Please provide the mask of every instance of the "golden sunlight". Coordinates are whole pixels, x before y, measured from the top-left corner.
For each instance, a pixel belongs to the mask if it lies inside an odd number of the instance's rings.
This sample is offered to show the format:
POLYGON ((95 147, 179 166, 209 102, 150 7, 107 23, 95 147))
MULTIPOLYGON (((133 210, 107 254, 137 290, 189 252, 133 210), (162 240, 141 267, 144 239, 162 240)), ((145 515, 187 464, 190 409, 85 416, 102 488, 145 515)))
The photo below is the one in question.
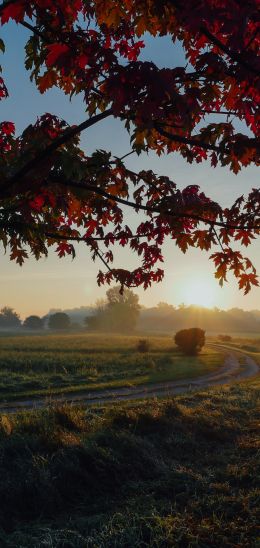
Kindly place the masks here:
POLYGON ((205 307, 211 307, 215 305, 216 295, 216 287, 213 280, 196 279, 188 282, 186 286, 183 289, 183 299, 184 304, 189 305, 193 304, 205 307))

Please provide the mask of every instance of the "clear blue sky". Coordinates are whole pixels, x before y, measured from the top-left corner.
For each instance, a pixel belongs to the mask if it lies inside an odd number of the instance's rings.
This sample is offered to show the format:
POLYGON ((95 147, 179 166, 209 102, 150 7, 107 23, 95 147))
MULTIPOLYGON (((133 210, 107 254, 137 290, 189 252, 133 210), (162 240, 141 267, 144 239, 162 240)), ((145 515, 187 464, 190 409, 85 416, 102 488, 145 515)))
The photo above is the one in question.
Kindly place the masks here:
MULTIPOLYGON (((45 314, 49 308, 65 308, 91 304, 105 295, 106 288, 97 288, 96 275, 99 265, 92 263, 87 249, 80 246, 75 261, 68 258, 61 260, 52 252, 48 258, 37 261, 31 259, 21 268, 9 260, 8 255, 2 254, 0 300, 0 306, 7 305, 13 306, 23 316, 30 313, 45 314)), ((176 305, 182 302, 200 302, 224 308, 239 307, 247 309, 260 308, 260 290, 256 288, 246 297, 238 290, 236 281, 229 277, 229 283, 222 290, 214 279, 212 263, 208 261, 207 254, 194 250, 183 255, 170 241, 165 247, 165 278, 163 282, 146 291, 138 290, 141 303, 147 306, 153 305, 162 300, 176 305)), ((3 74, 11 97, 0 103, 1 120, 11 120, 15 122, 18 134, 39 115, 48 112, 58 115, 73 124, 83 121, 86 117, 82 100, 78 97, 71 102, 62 93, 54 89, 41 96, 30 79, 24 68, 24 56, 23 47, 28 34, 26 30, 12 23, 3 27, 1 35, 6 44, 6 52, 2 57, 3 74)), ((177 154, 157 158, 155 154, 129 158, 128 165, 136 170, 141 169, 152 169, 157 173, 169 175, 181 188, 190 184, 199 184, 202 190, 223 205, 230 205, 239 194, 246 193, 253 187, 259 187, 256 167, 245 168, 236 176, 226 168, 217 168, 213 171, 207 163, 196 165, 189 165, 177 154)), ((82 136, 82 145, 88 154, 97 148, 109 149, 115 154, 120 155, 130 151, 129 138, 120 122, 107 120, 85 132, 82 136)), ((171 66, 183 63, 183 53, 180 46, 173 46, 168 38, 147 39, 147 44, 142 57, 154 61, 161 66, 171 66)), ((136 261, 130 252, 119 250, 116 262, 118 266, 127 264, 135 267, 136 261)), ((248 254, 260 273, 260 255, 257 242, 248 249, 248 254)))

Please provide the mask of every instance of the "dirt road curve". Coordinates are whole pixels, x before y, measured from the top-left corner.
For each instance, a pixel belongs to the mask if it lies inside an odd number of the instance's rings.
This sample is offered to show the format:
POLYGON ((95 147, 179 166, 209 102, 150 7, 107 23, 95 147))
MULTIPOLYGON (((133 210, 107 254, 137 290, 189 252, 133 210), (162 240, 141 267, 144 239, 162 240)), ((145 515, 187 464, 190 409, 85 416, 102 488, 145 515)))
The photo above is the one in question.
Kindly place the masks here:
POLYGON ((253 359, 246 355, 241 351, 234 351, 221 345, 211 345, 222 351, 226 354, 223 365, 216 371, 206 375, 197 378, 175 381, 142 385, 135 387, 118 388, 92 392, 73 392, 62 395, 53 395, 52 399, 44 398, 23 400, 0 403, 0 413, 11 413, 26 410, 36 409, 45 407, 54 402, 61 403, 68 402, 74 404, 84 404, 82 405, 99 404, 122 400, 129 400, 168 395, 172 395, 206 388, 217 385, 226 384, 230 384, 259 374, 259 366, 253 359), (242 363, 239 362, 237 354, 242 355, 242 363))

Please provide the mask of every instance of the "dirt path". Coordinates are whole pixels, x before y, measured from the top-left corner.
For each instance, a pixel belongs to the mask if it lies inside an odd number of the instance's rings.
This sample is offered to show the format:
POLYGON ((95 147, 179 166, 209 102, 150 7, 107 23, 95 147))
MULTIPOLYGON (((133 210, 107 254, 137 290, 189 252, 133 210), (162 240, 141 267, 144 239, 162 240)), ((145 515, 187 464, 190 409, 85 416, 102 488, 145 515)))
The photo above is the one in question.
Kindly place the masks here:
POLYGON ((230 384, 257 375, 259 368, 258 364, 251 358, 239 350, 233 351, 223 345, 209 345, 225 352, 228 353, 221 368, 214 372, 194 379, 185 379, 178 381, 173 381, 143 385, 129 388, 120 388, 91 392, 73 392, 62 395, 55 395, 51 398, 44 398, 12 401, 12 402, 0 403, 0 413, 12 413, 21 410, 25 410, 36 409, 45 407, 54 402, 62 403, 67 402, 74 404, 82 404, 86 405, 95 404, 99 404, 116 401, 140 399, 165 395, 173 395, 196 390, 222 384, 230 384), (237 357, 237 353, 242 354, 243 364, 241 365, 237 357))

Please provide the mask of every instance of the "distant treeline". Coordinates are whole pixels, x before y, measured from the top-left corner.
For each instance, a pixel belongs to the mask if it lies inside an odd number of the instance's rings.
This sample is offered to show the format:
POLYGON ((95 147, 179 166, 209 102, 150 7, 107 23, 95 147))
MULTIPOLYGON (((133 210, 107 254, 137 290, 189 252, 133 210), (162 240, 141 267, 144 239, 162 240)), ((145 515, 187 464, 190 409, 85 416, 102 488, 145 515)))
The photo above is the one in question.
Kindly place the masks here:
POLYGON ((175 307, 162 302, 157 307, 142 309, 139 319, 138 326, 139 329, 151 331, 175 331, 179 329, 185 329, 191 326, 200 328, 221 333, 230 332, 260 332, 260 310, 247 311, 237 308, 233 308, 227 311, 216 308, 211 309, 195 306, 183 306, 175 307))
POLYGON ((186 329, 191 326, 218 333, 243 332, 260 333, 260 310, 245 311, 236 307, 226 311, 217 308, 209 309, 197 306, 186 306, 182 305, 175 307, 166 303, 160 303, 155 307, 149 308, 139 307, 138 302, 132 303, 124 303, 101 301, 92 307, 83 307, 66 310, 51 310, 45 317, 31 316, 22 321, 18 313, 9 307, 4 307, 0 312, 0 330, 26 328, 38 330, 43 329, 80 329, 129 331, 133 330, 159 333, 168 332, 175 332, 181 329, 186 329))
MULTIPOLYGON (((182 306, 175 307, 166 303, 159 303, 156 307, 148 308, 142 307, 139 312, 136 327, 137 331, 166 332, 175 332, 180 329, 185 329, 191 326, 219 333, 244 332, 260 333, 260 310, 245 311, 239 308, 233 308, 229 310, 221 310, 217 308, 209 309, 197 306, 182 306)), ((95 317, 100 305, 96 307, 82 307, 73 309, 63 310, 67 313, 74 325, 86 325, 86 318, 95 317)), ((49 314, 53 314, 57 310, 51 310, 49 314)))

